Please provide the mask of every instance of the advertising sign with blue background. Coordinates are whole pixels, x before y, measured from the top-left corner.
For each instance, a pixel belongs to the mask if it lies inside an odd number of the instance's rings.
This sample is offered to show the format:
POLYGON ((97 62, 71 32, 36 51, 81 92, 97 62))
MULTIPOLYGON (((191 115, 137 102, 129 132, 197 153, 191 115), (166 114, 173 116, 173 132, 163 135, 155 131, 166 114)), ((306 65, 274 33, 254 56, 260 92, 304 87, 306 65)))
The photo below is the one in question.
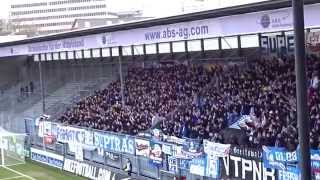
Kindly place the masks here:
POLYGON ((263 158, 264 166, 268 168, 273 168, 281 170, 285 170, 287 165, 290 164, 295 164, 298 162, 299 158, 297 151, 289 152, 284 148, 275 147, 271 147, 263 146, 263 158))
POLYGON ((31 148, 31 159, 38 162, 54 167, 62 169, 63 167, 64 162, 64 158, 63 156, 41 150, 33 148, 31 148))

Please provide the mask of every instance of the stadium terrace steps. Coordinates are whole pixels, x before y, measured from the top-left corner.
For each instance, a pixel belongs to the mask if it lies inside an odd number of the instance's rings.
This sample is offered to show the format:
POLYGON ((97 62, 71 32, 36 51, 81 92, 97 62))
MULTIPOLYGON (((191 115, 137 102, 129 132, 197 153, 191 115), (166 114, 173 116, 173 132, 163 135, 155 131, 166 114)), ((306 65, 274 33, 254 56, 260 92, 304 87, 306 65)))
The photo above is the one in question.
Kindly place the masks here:
MULTIPOLYGON (((78 94, 79 90, 81 89, 82 83, 67 83, 66 85, 60 88, 54 92, 50 95, 45 98, 46 110, 50 110, 52 106, 57 106, 57 104, 70 104, 70 103, 75 95, 78 94)), ((42 102, 41 100, 35 104, 27 110, 22 113, 24 116, 28 116, 33 117, 42 114, 42 102)), ((49 112, 45 112, 49 114, 51 113, 49 112)))
MULTIPOLYGON (((66 107, 70 106, 74 101, 75 97, 79 98, 80 94, 81 91, 85 91, 89 94, 93 93, 94 90, 100 89, 100 85, 103 84, 107 84, 111 82, 113 78, 107 78, 102 80, 104 82, 93 80, 85 82, 74 82, 65 84, 65 85, 52 93, 45 98, 46 111, 46 115, 47 114, 54 116, 51 118, 53 118, 65 111, 66 107)), ((38 116, 43 113, 42 112, 42 99, 22 113, 21 114, 25 117, 34 117, 38 116)))

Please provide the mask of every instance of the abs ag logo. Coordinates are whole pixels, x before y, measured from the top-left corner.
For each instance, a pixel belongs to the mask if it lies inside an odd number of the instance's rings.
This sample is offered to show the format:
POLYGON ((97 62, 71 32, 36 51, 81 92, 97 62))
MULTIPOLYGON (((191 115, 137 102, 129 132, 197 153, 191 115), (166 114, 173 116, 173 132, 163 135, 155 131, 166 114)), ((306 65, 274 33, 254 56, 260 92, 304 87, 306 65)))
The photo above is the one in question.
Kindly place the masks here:
POLYGON ((271 23, 271 19, 269 15, 267 14, 263 14, 265 15, 261 16, 260 23, 263 28, 268 28, 269 27, 271 23))
POLYGON ((277 12, 269 14, 264 14, 257 20, 257 24, 260 24, 264 29, 269 28, 285 28, 292 27, 292 15, 288 12, 277 12))
POLYGON ((115 44, 116 42, 113 37, 111 33, 107 33, 109 34, 105 34, 101 37, 101 41, 103 45, 107 45, 106 46, 115 44))

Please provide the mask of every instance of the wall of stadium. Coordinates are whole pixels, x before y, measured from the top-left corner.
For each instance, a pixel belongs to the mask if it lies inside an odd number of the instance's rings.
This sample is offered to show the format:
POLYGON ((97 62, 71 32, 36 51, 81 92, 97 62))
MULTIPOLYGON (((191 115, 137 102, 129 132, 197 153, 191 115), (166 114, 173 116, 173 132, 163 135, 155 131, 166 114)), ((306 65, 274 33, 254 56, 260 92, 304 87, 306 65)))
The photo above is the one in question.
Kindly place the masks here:
MULTIPOLYGON (((107 47, 124 46, 146 44, 151 44, 165 42, 211 38, 225 36, 241 35, 268 32, 282 31, 291 30, 293 26, 293 17, 291 8, 284 8, 282 9, 252 13, 216 18, 165 25, 143 28, 98 34, 52 41, 48 41, 0 48, 0 56, 30 55, 50 52, 71 51, 85 49, 91 49, 107 47)), ((320 19, 318 18, 320 10, 320 4, 305 5, 305 25, 307 28, 318 27, 320 26, 320 19)))
MULTIPOLYGON (((53 135, 55 140, 51 145, 54 151, 56 142, 63 143, 67 152, 64 152, 64 161, 63 170, 71 172, 91 179, 95 179, 99 180, 103 177, 119 177, 126 174, 123 168, 129 158, 132 164, 132 176, 138 179, 173 179, 173 177, 168 178, 168 174, 175 176, 183 176, 187 179, 205 179, 209 178, 218 179, 257 179, 264 180, 297 179, 301 174, 298 164, 300 158, 297 151, 288 151, 284 148, 263 146, 263 148, 253 148, 243 147, 227 144, 222 144, 211 142, 204 139, 202 144, 198 140, 179 138, 172 136, 163 136, 163 134, 153 135, 146 133, 141 133, 136 136, 127 135, 68 126, 49 122, 45 122, 52 125, 44 125, 43 138, 49 134, 53 135)), ((311 154, 312 166, 314 179, 319 179, 320 175, 320 150, 311 149, 311 154)), ((46 153, 36 153, 35 160, 40 160, 45 163, 50 162, 55 156, 50 156, 46 153)), ((62 162, 54 160, 52 164, 61 167, 62 162)), ((44 145, 40 141, 39 146, 44 145)), ((45 147, 50 148, 49 143, 45 147)))
POLYGON ((7 86, 9 86, 15 83, 15 82, 24 80, 25 77, 27 77, 26 56, 21 56, 19 57, 15 57, 3 59, 1 60, 0 73, 0 87, 7 86))

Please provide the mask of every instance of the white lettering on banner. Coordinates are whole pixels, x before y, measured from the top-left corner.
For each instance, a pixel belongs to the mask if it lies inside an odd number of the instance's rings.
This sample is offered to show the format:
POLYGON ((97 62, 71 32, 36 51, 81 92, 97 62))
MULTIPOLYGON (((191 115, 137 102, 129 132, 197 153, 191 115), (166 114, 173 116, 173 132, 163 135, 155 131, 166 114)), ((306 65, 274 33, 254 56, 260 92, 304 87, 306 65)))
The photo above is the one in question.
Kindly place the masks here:
POLYGON ((66 126, 57 125, 57 140, 60 142, 71 144, 91 145, 93 145, 93 133, 89 131, 82 129, 66 126))
POLYGON ((275 180, 275 170, 268 170, 267 168, 263 167, 263 164, 254 160, 251 160, 235 156, 230 155, 230 157, 228 156, 223 158, 223 166, 225 170, 225 174, 230 177, 240 178, 243 179, 247 179, 247 177, 252 177, 253 180, 266 180, 268 179, 275 180), (231 168, 230 166, 230 161, 232 161, 234 165, 231 168), (232 171, 231 173, 229 168, 229 166, 232 171))
MULTIPOLYGON (((293 26, 292 19, 292 8, 284 8, 282 9, 272 10, 268 11, 251 13, 215 18, 193 21, 142 28, 118 31, 110 33, 97 34, 73 38, 69 38, 61 40, 50 41, 21 45, 5 47, 0 47, 0 57, 20 55, 29 55, 43 53, 65 51, 74 51, 84 49, 90 49, 106 47, 137 45, 186 40, 191 40, 205 38, 212 38, 222 36, 227 36, 258 33, 291 30, 293 26)), ((318 27, 320 24, 320 18, 318 18, 320 9, 320 4, 305 5, 305 27, 318 27)))
POLYGON ((238 169, 239 165, 238 163, 241 162, 241 158, 239 157, 234 156, 230 156, 230 159, 234 161, 235 168, 234 166, 235 172, 235 177, 239 177, 239 167, 238 169))
POLYGON ((269 54, 277 53, 280 54, 293 53, 294 51, 294 36, 292 35, 282 36, 284 35, 278 35, 276 36, 261 36, 260 40, 262 53, 269 54))
POLYGON ((278 170, 279 180, 298 180, 299 178, 298 174, 295 174, 297 173, 282 170, 278 170))
POLYGON ((64 165, 63 168, 64 170, 75 174, 81 176, 94 180, 114 180, 116 175, 112 172, 108 170, 101 168, 96 167, 85 163, 69 159, 65 159, 64 165))
POLYGON ((122 152, 131 154, 135 154, 135 143, 133 138, 128 137, 124 136, 125 137, 110 134, 100 133, 95 132, 94 135, 94 143, 97 148, 103 148, 104 150, 118 152, 122 152))

